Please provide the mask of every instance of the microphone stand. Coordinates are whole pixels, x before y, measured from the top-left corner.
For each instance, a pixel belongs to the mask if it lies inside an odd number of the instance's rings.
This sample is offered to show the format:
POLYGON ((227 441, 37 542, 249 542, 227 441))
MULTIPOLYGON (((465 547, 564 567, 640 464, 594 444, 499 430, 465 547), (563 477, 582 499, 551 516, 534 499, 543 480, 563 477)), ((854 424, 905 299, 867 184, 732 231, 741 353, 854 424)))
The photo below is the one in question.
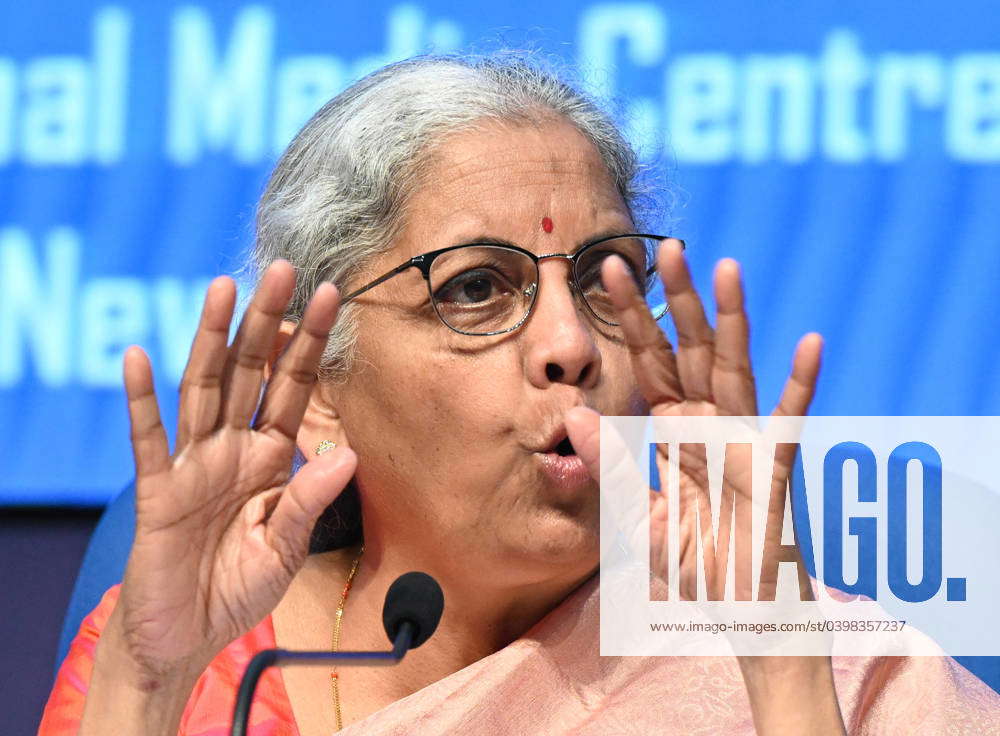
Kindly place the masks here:
POLYGON ((231 732, 231 736, 246 736, 249 718, 250 709, 258 682, 264 671, 270 667, 293 662, 304 664, 320 664, 341 660, 350 660, 353 664, 372 666, 390 666, 399 663, 411 647, 415 630, 414 624, 409 621, 403 621, 394 640, 392 651, 351 651, 335 652, 313 651, 295 651, 279 649, 269 649, 258 652, 250 661, 241 681, 234 710, 231 732))

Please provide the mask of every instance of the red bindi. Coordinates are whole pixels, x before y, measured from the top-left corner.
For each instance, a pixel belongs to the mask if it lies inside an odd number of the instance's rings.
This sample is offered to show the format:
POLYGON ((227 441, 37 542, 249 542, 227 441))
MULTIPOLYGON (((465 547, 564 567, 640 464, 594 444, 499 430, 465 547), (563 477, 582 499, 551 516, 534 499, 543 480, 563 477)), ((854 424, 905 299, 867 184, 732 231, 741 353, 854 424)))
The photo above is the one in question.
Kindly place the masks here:
POLYGON ((547 233, 551 233, 554 227, 553 222, 550 218, 546 216, 541 220, 542 229, 547 233))

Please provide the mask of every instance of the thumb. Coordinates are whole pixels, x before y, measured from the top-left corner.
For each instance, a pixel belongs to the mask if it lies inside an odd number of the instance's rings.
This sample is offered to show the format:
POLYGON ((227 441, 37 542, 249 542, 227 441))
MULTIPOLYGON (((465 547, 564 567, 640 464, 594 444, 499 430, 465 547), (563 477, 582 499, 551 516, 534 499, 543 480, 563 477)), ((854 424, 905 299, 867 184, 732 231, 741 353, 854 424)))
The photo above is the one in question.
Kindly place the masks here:
POLYGON ((567 432, 576 454, 580 457, 591 476, 596 481, 600 481, 600 434, 599 430, 600 414, 592 409, 582 406, 577 406, 569 410, 564 417, 567 432))
POLYGON ((268 522, 268 530, 272 540, 278 543, 275 548, 298 551, 305 549, 314 526, 320 514, 337 498, 353 476, 357 465, 357 455, 345 446, 306 463, 294 476, 282 492, 276 507, 268 522))

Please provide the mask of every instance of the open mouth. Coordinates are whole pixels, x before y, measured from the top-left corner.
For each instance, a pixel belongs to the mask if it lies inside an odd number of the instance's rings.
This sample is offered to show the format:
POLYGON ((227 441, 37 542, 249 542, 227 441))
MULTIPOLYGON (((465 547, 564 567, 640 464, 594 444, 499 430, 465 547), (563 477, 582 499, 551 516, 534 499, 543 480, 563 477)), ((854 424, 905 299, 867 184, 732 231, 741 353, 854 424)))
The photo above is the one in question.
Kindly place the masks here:
POLYGON ((547 476, 551 485, 572 497, 580 491, 592 487, 593 483, 588 470, 567 435, 539 455, 542 472, 547 476))
POLYGON ((557 455, 564 457, 570 456, 576 454, 572 444, 567 436, 555 446, 554 451, 557 455))

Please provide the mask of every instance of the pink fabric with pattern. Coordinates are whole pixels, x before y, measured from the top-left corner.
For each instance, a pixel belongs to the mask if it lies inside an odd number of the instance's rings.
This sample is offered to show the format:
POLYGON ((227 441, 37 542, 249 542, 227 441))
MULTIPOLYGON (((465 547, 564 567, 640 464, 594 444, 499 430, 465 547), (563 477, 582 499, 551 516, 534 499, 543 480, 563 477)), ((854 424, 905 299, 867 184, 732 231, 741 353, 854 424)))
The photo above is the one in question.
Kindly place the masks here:
MULTIPOLYGON (((579 589, 523 637, 503 649, 343 729, 344 736, 403 734, 528 734, 602 736, 614 734, 754 734, 749 705, 737 663, 733 658, 673 657, 598 657, 598 588, 596 578, 579 589)), ((834 658, 838 696, 850 734, 1000 734, 1000 697, 949 657, 834 658)), ((228 733, 235 694, 244 667, 256 651, 276 646, 270 617, 222 651, 200 678, 186 706, 179 732, 183 736, 222 736, 228 733)), ((117 586, 108 591, 98 608, 85 619, 56 680, 39 732, 43 736, 76 733, 89 680, 96 643, 119 595, 117 586)), ((279 670, 270 670, 262 677, 252 711, 250 733, 256 736, 299 736, 279 670)))

